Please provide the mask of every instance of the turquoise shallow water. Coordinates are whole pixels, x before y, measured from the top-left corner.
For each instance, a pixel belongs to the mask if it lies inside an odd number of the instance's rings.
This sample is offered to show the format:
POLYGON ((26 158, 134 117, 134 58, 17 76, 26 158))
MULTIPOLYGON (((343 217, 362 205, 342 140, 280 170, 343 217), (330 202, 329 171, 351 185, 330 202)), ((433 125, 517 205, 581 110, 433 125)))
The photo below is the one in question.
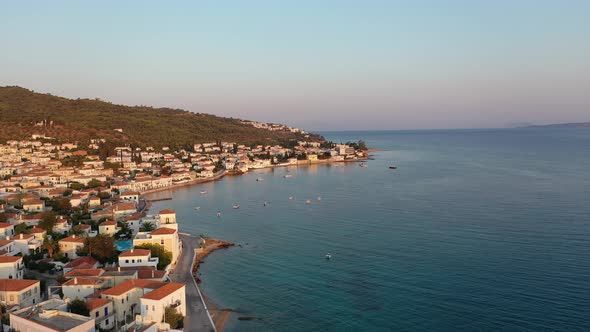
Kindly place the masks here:
POLYGON ((174 208, 183 231, 211 236, 235 242, 242 246, 214 253, 202 266, 203 290, 222 306, 242 311, 244 316, 261 317, 255 321, 238 321, 235 315, 226 327, 230 331, 348 331, 563 330, 589 330, 590 290, 590 129, 513 129, 509 130, 468 130, 323 133, 331 140, 342 141, 362 139, 380 150, 364 169, 353 164, 290 168, 291 178, 285 179, 286 169, 265 170, 172 192, 174 200, 157 202, 152 209, 174 208), (328 262, 322 257, 330 251, 334 258, 328 262), (387 168, 392 162, 400 167, 395 172, 387 168), (240 210, 232 210, 232 204, 241 204, 240 210), (201 197, 200 190, 208 190, 209 194, 201 197), (222 213, 221 219, 214 216, 219 209, 222 213))

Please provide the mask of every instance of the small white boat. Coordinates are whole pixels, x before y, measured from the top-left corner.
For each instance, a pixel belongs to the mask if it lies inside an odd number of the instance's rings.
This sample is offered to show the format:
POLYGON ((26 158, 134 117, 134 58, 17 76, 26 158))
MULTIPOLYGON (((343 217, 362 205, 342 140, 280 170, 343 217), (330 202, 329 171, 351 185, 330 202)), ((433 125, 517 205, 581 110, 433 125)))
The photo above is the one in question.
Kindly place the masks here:
POLYGON ((317 201, 321 201, 322 200, 321 196, 318 196, 317 199, 317 201))
POLYGON ((196 210, 200 210, 200 206, 195 206, 194 209, 196 210))
POLYGON ((389 169, 397 169, 397 166, 395 165, 391 165, 390 164, 389 169))
POLYGON ((209 192, 205 190, 203 191, 201 191, 200 194, 203 195, 207 194, 209 192))
POLYGON ((265 200, 264 205, 265 206, 269 205, 268 204, 265 200))
POLYGON ((262 178, 257 178, 256 180, 257 182, 261 182, 265 180, 262 178))
POLYGON ((221 212, 217 212, 217 217, 220 218, 221 216, 221 212))
POLYGON ((311 200, 309 199, 304 202, 307 204, 311 204, 311 200))
POLYGON ((240 205, 236 204, 237 205, 233 205, 233 209, 239 209, 240 207, 240 205))
POLYGON ((326 261, 327 260, 330 260, 332 257, 333 256, 329 253, 328 252, 325 256, 326 261))
POLYGON ((286 174, 285 173, 284 178, 290 178, 293 176, 290 174, 286 174))
POLYGON ((294 198, 295 197, 291 196, 290 195, 289 200, 293 200, 294 198))

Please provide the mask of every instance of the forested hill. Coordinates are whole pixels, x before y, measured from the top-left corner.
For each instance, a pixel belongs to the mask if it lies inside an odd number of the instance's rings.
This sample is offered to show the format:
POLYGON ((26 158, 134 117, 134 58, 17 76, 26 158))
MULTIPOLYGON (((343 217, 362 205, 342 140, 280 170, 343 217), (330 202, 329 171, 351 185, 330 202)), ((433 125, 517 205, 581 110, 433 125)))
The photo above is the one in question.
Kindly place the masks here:
POLYGON ((30 138, 32 134, 44 134, 49 137, 54 137, 63 142, 85 142, 93 138, 104 138, 111 141, 142 146, 160 147, 164 146, 177 147, 189 146, 195 143, 222 141, 231 141, 246 144, 271 144, 276 143, 285 144, 294 140, 322 140, 321 136, 313 135, 306 138, 302 134, 285 131, 271 131, 244 124, 238 119, 220 117, 208 114, 190 112, 178 109, 118 105, 96 99, 70 99, 39 93, 16 86, 0 87, 0 141, 30 138), (122 129, 121 133, 114 129, 122 129))

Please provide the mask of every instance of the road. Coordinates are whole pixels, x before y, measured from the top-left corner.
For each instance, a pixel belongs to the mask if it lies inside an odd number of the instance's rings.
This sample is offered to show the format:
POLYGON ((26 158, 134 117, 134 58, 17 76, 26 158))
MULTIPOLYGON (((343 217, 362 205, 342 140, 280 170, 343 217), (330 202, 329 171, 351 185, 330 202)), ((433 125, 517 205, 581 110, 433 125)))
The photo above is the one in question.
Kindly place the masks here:
POLYGON ((194 255, 194 250, 199 247, 199 239, 193 236, 179 235, 183 245, 182 253, 174 270, 170 277, 174 282, 182 283, 186 285, 186 306, 187 314, 184 321, 184 331, 209 332, 214 331, 208 315, 203 305, 203 303, 194 283, 191 273, 192 262, 194 255))

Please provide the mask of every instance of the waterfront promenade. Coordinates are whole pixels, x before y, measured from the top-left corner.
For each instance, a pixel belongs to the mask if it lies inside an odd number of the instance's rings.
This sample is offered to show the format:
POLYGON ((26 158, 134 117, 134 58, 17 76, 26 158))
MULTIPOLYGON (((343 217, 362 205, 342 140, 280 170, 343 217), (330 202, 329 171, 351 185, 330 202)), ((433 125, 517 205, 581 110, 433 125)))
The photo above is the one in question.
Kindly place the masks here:
POLYGON ((183 247, 182 253, 172 274, 170 274, 172 281, 185 284, 186 286, 186 304, 187 314, 184 320, 184 331, 205 332, 215 331, 211 320, 203 304, 203 302, 194 282, 191 269, 193 265, 193 261, 195 249, 199 248, 199 237, 182 234, 180 236, 183 247))

